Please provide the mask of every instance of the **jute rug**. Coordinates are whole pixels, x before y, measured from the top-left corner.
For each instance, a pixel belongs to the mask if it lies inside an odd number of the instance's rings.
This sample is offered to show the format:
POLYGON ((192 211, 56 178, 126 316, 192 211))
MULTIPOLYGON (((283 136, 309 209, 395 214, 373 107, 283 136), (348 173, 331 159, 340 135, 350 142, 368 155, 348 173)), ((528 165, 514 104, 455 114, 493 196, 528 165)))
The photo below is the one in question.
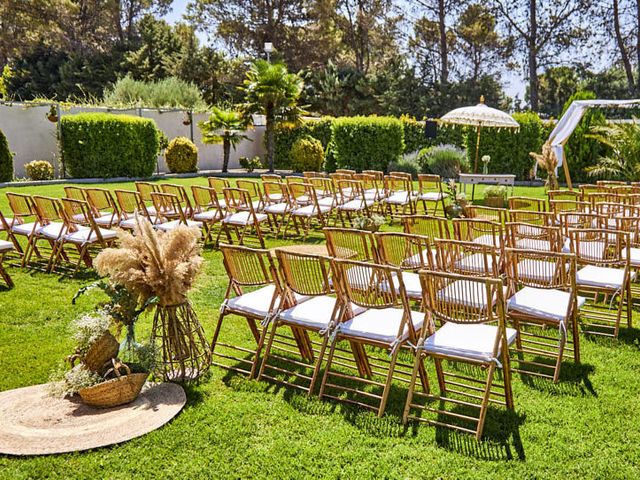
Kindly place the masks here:
POLYGON ((19 455, 41 455, 85 450, 120 443, 145 434, 160 427, 177 415, 186 403, 186 395, 181 386, 172 383, 152 384, 147 383, 139 397, 132 403, 118 407, 107 409, 98 409, 84 405, 79 396, 63 399, 53 398, 49 396, 45 385, 37 385, 8 391, 0 392, 0 454, 19 455))

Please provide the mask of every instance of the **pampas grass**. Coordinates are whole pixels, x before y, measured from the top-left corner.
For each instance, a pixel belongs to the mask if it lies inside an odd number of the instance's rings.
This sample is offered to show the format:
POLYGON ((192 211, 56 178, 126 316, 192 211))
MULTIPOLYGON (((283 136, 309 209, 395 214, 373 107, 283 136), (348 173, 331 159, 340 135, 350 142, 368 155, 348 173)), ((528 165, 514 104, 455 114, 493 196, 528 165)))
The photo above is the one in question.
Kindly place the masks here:
POLYGON ((200 230, 192 227, 180 226, 168 232, 157 232, 146 219, 137 218, 137 224, 133 234, 123 231, 118 234, 120 247, 106 249, 97 256, 94 263, 99 275, 109 276, 112 282, 122 285, 139 296, 139 300, 143 302, 156 295, 161 305, 175 305, 185 302, 188 291, 192 288, 203 263, 200 246, 198 242, 201 236, 200 230))
POLYGON ((530 152, 530 156, 535 159, 538 166, 547 172, 547 180, 545 185, 548 190, 558 190, 558 179, 556 174, 556 170, 558 165, 558 160, 553 150, 549 141, 546 141, 542 147, 542 153, 530 152))

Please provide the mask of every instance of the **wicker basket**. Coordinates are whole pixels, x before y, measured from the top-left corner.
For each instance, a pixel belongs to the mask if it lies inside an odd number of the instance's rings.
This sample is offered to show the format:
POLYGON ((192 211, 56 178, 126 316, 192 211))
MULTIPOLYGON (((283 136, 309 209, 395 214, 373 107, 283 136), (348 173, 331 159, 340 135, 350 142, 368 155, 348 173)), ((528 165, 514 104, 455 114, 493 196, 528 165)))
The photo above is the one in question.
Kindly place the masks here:
POLYGON ((104 365, 117 355, 119 350, 119 344, 115 337, 108 331, 107 331, 91 345, 85 356, 82 359, 82 363, 90 370, 94 372, 101 373, 104 371, 104 365))
POLYGON ((113 360, 114 369, 110 369, 108 373, 112 371, 116 374, 116 378, 111 379, 93 386, 79 390, 79 393, 84 403, 91 406, 99 408, 110 408, 126 404, 135 400, 138 396, 149 374, 147 373, 131 373, 129 367, 113 360), (119 369, 124 369, 127 373, 122 376, 119 369))

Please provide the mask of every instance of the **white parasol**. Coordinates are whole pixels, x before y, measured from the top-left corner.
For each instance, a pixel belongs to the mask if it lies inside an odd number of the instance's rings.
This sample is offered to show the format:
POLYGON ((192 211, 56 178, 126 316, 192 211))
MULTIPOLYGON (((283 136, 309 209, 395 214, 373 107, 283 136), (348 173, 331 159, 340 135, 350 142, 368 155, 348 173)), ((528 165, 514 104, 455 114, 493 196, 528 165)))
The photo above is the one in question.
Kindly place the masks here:
POLYGON ((507 128, 518 129, 520 124, 510 115, 497 109, 486 106, 484 102, 484 97, 482 96, 478 105, 458 108, 449 112, 439 119, 441 123, 476 127, 477 137, 476 152, 474 166, 474 173, 477 173, 477 169, 481 132, 482 127, 497 128, 507 128))

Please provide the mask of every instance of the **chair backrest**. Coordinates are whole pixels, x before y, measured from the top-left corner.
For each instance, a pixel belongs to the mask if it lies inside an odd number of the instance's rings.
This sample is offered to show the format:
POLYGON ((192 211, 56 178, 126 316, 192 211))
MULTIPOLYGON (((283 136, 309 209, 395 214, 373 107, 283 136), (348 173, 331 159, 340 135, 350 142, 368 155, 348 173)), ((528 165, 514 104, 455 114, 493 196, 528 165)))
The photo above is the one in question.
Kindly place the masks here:
POLYGON ((370 190, 374 191, 378 194, 381 188, 381 184, 379 180, 373 175, 365 173, 361 173, 353 176, 354 180, 359 181, 361 184, 364 190, 370 190))
POLYGON ((247 211, 255 214, 253 203, 250 193, 246 190, 238 188, 225 188, 223 192, 227 210, 231 212, 236 212, 247 211))
POLYGON ((137 213, 145 218, 149 219, 149 214, 140 194, 136 191, 122 190, 115 190, 116 199, 120 213, 127 218, 133 217, 137 213))
POLYGON ((292 184, 307 183, 307 181, 305 177, 297 175, 289 175, 284 177, 287 184, 292 184))
POLYGON ((69 232, 75 232, 88 227, 91 231, 87 238, 103 244, 105 243, 101 230, 95 222, 91 206, 85 201, 67 198, 61 198, 61 209, 63 216, 63 220, 69 232))
POLYGON ((442 194, 442 184, 440 175, 428 174, 418 174, 419 192, 422 194, 432 192, 438 193, 442 194))
POLYGON ((225 188, 230 188, 230 183, 228 179, 219 177, 208 177, 208 181, 209 187, 214 189, 218 195, 222 195, 225 188))
POLYGON ((355 175, 357 172, 355 170, 349 169, 337 169, 336 168, 335 173, 342 174, 351 175, 355 175))
POLYGON ((591 208, 591 203, 579 200, 550 200, 549 203, 551 212, 553 213, 556 218, 558 218, 562 212, 588 212, 591 208))
MULTIPOLYGON (((243 246, 235 245, 220 244, 219 247, 223 257, 223 263, 229 279, 229 284, 226 295, 227 298, 232 291, 237 295, 243 294, 243 287, 256 287, 270 285, 275 285, 276 289, 276 293, 281 292, 281 288, 276 269, 269 250, 251 248, 243 246)), ((277 295, 275 293, 272 302, 271 308, 275 307, 274 303, 277 295)))
POLYGON ((558 252, 538 252, 525 249, 507 248, 505 252, 507 276, 512 293, 516 292, 520 287, 527 286, 535 288, 554 289, 569 291, 575 294, 576 290, 575 286, 576 258, 574 254, 558 252))
POLYGON ((171 193, 157 192, 153 192, 151 195, 153 205, 156 211, 156 215, 163 221, 167 221, 173 219, 177 219, 181 223, 187 225, 187 217, 182 207, 181 199, 176 195, 171 193))
POLYGON ((222 211, 219 201, 218 194, 214 188, 196 185, 192 185, 191 187, 194 204, 194 210, 199 213, 209 210, 214 210, 220 212, 222 211))
POLYGON ((159 191, 158 185, 150 182, 145 182, 137 181, 135 183, 136 189, 140 194, 143 201, 148 202, 152 201, 151 197, 151 193, 159 191))
POLYGON ((341 180, 349 180, 353 178, 354 177, 354 173, 348 173, 334 172, 329 174, 329 178, 335 183, 333 184, 337 186, 337 182, 341 180))
POLYGON ((333 181, 329 178, 323 177, 313 177, 308 179, 308 183, 310 183, 313 187, 316 192, 317 196, 322 198, 327 197, 335 196, 335 189, 333 181))
POLYGON ((287 292, 289 302, 295 302, 295 294, 305 296, 315 296, 328 295, 334 292, 330 278, 331 270, 329 258, 323 256, 300 253, 289 251, 285 249, 276 249, 276 256, 278 260, 283 286, 287 292))
POLYGON ((627 195, 640 193, 640 189, 636 186, 630 185, 618 185, 616 186, 610 186, 610 190, 613 194, 618 195, 626 196, 627 195))
POLYGON ((383 181, 384 179, 384 172, 377 170, 363 170, 362 173, 365 174, 372 175, 379 181, 383 181))
POLYGON ((624 181, 610 180, 597 180, 595 185, 602 186, 606 186, 604 187, 611 186, 623 186, 628 184, 624 181))
POLYGON ((364 199, 364 190, 361 182, 357 180, 338 180, 336 186, 336 190, 338 194, 340 203, 345 203, 351 200, 356 199, 364 199))
POLYGON ((117 205, 110 191, 102 188, 86 188, 85 191, 86 199, 95 215, 110 213, 118 213, 117 205))
POLYGON ((261 174, 260 177, 262 182, 282 182, 282 178, 280 175, 276 174, 264 173, 266 174, 261 174))
POLYGON ((66 198, 70 198, 78 200, 86 200, 85 191, 85 189, 80 187, 74 186, 64 186, 64 190, 66 198))
POLYGON ((528 210, 508 210, 509 222, 525 223, 537 225, 549 226, 555 224, 555 219, 553 213, 549 212, 528 210))
POLYGON ((595 204, 594 209, 595 213, 607 217, 611 219, 615 217, 629 217, 638 216, 640 213, 640 206, 621 203, 600 202, 595 204))
POLYGON ((369 262, 373 262, 377 260, 376 243, 373 234, 367 231, 351 229, 330 227, 322 229, 326 239, 328 252, 331 257, 369 262))
POLYGON ((306 171, 304 172, 303 173, 303 177, 307 179, 307 182, 309 179, 316 178, 328 178, 327 174, 323 172, 311 171, 306 171))
POLYGON ((509 197, 508 200, 508 206, 510 210, 529 210, 533 211, 542 212, 546 211, 546 201, 542 199, 527 197, 509 197))
POLYGON ((469 218, 478 219, 489 220, 501 224, 507 221, 507 209, 490 207, 475 205, 470 205, 466 207, 466 213, 469 218))
POLYGON ((290 203, 289 196, 289 192, 286 184, 282 182, 263 181, 264 196, 266 203, 290 203))
POLYGON ((517 222, 509 222, 505 224, 507 245, 512 248, 518 248, 543 251, 552 252, 559 252, 563 245, 563 237, 559 226, 545 225, 540 225, 517 222))
MULTIPOLYGON (((617 202, 617 195, 611 192, 604 190, 593 192, 588 192, 583 194, 583 200, 589 203, 594 208, 597 203, 604 202, 617 202)), ((598 188, 603 188, 602 186, 598 188)))
POLYGON ((572 229, 604 228, 606 224, 606 218, 593 212, 577 212, 567 211, 565 212, 561 212, 558 218, 562 233, 565 237, 569 237, 569 230, 572 229))
POLYGON ((449 221, 446 218, 428 215, 409 215, 407 216, 402 216, 403 229, 405 233, 416 234, 428 237, 432 241, 436 238, 440 238, 447 239, 451 238, 451 230, 449 221))
POLYGON ((291 202, 296 206, 300 206, 313 205, 314 209, 319 212, 318 207, 316 191, 312 184, 308 183, 289 183, 288 186, 290 198, 291 202))
POLYGON ((487 245, 477 243, 454 240, 443 240, 435 239, 436 260, 437 270, 475 276, 490 277, 497 277, 500 275, 499 252, 497 248, 487 245))
POLYGON ((454 237, 456 240, 468 242, 478 242, 486 244, 496 248, 500 248, 502 243, 503 235, 503 225, 497 222, 484 219, 470 218, 457 218, 452 220, 454 237))
POLYGON ((186 215, 190 215, 193 209, 192 207, 192 203, 188 195, 185 187, 181 185, 164 183, 160 185, 160 190, 164 193, 171 194, 177 197, 186 215))
POLYGON ((594 193, 601 192, 604 190, 602 186, 590 184, 584 184, 579 186, 580 190, 580 191, 583 197, 583 199, 589 194, 594 193))
POLYGON ((629 268, 629 264, 630 256, 626 254, 629 243, 629 235, 627 232, 615 231, 609 231, 602 229, 587 228, 589 229, 569 229, 569 235, 571 251, 576 255, 576 260, 578 265, 587 265, 604 266, 618 268, 629 268))
POLYGON ((391 265, 399 268, 403 270, 416 270, 426 268, 435 269, 434 261, 429 238, 424 236, 395 232, 374 233, 377 247, 378 259, 381 264, 391 265))
POLYGON ((6 195, 10 210, 12 211, 12 215, 15 223, 19 224, 28 223, 28 220, 36 217, 35 207, 33 197, 30 195, 7 192, 6 195))
POLYGON ((390 195, 402 193, 409 195, 412 189, 412 184, 411 179, 404 176, 400 176, 388 174, 385 178, 385 182, 386 188, 389 194, 390 195))
POLYGON ((581 201, 582 197, 582 193, 580 191, 572 190, 549 190, 547 193, 549 201, 554 200, 568 200, 581 201))
POLYGON ((55 222, 63 221, 63 215, 60 200, 55 198, 37 195, 33 195, 33 199, 35 210, 34 210, 40 224, 45 225, 55 222))
POLYGON ((497 358, 501 341, 505 334, 505 306, 502 280, 492 277, 479 277, 464 275, 449 272, 422 270, 419 275, 422 284, 423 300, 427 314, 427 330, 424 335, 434 334, 435 325, 450 322, 464 324, 497 323, 498 327, 494 347, 493 356, 497 358))
POLYGON ((607 221, 607 227, 609 230, 625 232, 629 234, 629 246, 636 248, 640 247, 640 215, 636 215, 632 217, 616 217, 607 221))

